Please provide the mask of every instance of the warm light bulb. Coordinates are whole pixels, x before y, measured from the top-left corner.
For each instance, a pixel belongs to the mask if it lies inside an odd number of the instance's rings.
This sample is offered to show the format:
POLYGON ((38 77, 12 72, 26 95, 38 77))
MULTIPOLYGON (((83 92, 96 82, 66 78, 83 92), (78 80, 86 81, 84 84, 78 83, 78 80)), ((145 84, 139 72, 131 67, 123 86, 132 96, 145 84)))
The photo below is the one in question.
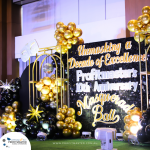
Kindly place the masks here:
POLYGON ((136 126, 131 126, 130 128, 130 132, 133 134, 137 134, 138 130, 140 129, 138 125, 136 126))
POLYGON ((138 122, 140 120, 140 116, 136 115, 132 115, 131 118, 131 120, 138 122))

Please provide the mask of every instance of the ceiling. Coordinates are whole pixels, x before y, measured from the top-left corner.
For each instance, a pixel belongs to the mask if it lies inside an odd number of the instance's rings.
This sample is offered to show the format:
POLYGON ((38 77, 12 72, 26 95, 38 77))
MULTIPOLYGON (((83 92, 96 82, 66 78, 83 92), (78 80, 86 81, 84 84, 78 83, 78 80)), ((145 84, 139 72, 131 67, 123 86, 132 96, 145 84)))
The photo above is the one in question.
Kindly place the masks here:
POLYGON ((13 3, 19 5, 23 5, 37 1, 41 1, 39 0, 12 0, 13 3))

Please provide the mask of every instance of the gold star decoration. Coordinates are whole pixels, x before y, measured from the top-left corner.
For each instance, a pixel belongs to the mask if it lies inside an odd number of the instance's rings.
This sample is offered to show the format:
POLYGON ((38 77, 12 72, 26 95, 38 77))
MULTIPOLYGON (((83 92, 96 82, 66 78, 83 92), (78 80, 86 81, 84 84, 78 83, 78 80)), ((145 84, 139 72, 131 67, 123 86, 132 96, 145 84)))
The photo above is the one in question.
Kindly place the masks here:
POLYGON ((31 116, 29 120, 30 120, 34 117, 36 117, 36 118, 38 122, 38 117, 41 117, 40 114, 41 113, 44 111, 38 111, 39 107, 39 104, 36 108, 35 110, 30 104, 31 110, 27 110, 31 112, 31 113, 26 116, 31 116))

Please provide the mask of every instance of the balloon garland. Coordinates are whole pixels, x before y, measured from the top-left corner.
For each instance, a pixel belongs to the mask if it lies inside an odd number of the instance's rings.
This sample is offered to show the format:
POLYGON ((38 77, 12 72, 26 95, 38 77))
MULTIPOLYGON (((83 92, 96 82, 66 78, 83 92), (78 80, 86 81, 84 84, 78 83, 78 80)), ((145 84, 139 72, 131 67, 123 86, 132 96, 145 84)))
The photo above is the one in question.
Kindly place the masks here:
POLYGON ((144 6, 142 9, 142 14, 143 15, 139 16, 137 20, 133 19, 128 22, 127 27, 129 31, 134 32, 135 32, 134 37, 135 41, 138 42, 139 42, 139 36, 140 38, 140 42, 142 42, 145 38, 146 37, 146 43, 149 44, 150 42, 150 36, 145 37, 147 36, 144 36, 148 33, 146 32, 150 32, 150 8, 149 6, 144 6), (141 32, 145 32, 146 33, 138 34, 141 32))
POLYGON ((80 28, 76 28, 76 24, 73 22, 69 22, 67 26, 63 24, 65 23, 62 22, 58 22, 56 25, 57 30, 56 28, 54 36, 56 38, 57 42, 56 51, 59 53, 65 54, 68 50, 69 49, 71 49, 72 45, 79 44, 84 44, 84 40, 82 38, 78 38, 82 35, 82 30, 80 28), (62 46, 62 48, 60 51, 60 46, 62 46))
POLYGON ((56 124, 57 128, 62 131, 62 134, 66 137, 68 137, 72 135, 75 139, 76 138, 80 136, 80 131, 78 130, 81 130, 82 126, 82 125, 79 121, 75 121, 75 110, 72 108, 68 108, 68 106, 67 105, 63 105, 61 109, 60 107, 58 110, 58 113, 56 115, 57 120, 58 120, 56 124))
POLYGON ((19 94, 18 92, 21 86, 20 79, 21 78, 16 78, 14 82, 13 80, 9 83, 8 84, 6 79, 6 83, 4 83, 1 81, 3 83, 1 87, 0 85, 0 88, 3 88, 1 92, 0 108, 5 111, 2 115, 1 119, 0 120, 1 123, 7 126, 7 131, 15 132, 13 131, 15 131, 16 123, 15 124, 16 118, 16 114, 19 110, 20 106, 20 103, 18 101, 19 94))
POLYGON ((125 130, 123 134, 123 138, 126 142, 128 140, 128 136, 131 135, 136 135, 141 126, 140 126, 138 122, 139 122, 139 121, 142 117, 142 111, 141 113, 140 108, 136 107, 132 110, 130 110, 126 113, 129 114, 125 116, 124 119, 125 126, 124 127, 125 130))

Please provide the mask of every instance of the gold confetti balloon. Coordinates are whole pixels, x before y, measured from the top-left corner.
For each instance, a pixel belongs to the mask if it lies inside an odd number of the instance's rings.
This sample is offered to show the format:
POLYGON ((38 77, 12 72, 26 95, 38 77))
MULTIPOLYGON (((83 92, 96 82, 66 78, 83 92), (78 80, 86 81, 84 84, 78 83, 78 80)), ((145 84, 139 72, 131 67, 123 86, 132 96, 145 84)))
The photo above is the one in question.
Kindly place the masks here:
POLYGON ((63 134, 65 137, 69 137, 72 133, 70 129, 63 129, 63 134))
MULTIPOLYGON (((139 42, 139 34, 137 33, 135 33, 134 38, 135 41, 138 42, 139 42)), ((141 34, 140 35, 140 42, 141 42, 145 39, 145 35, 141 34)))
POLYGON ((57 120, 61 121, 65 119, 65 116, 61 113, 57 113, 56 117, 57 119, 57 120))
POLYGON ((68 28, 71 32, 72 31, 76 28, 76 24, 73 22, 69 22, 68 24, 68 28))
POLYGON ((142 14, 149 14, 150 16, 150 7, 148 6, 144 6, 142 9, 142 14))
POLYGON ((10 106, 6 106, 5 108, 5 112, 8 113, 9 113, 13 112, 13 108, 10 106))
POLYGON ((64 37, 63 33, 58 33, 56 36, 56 40, 59 42, 63 42, 61 41, 65 38, 64 37))
POLYGON ((12 105, 13 108, 15 109, 19 108, 19 102, 18 101, 14 101, 12 105))
POLYGON ((59 32, 63 33, 67 30, 67 26, 63 24, 64 25, 60 25, 59 30, 59 32))
POLYGON ((58 129, 63 129, 63 126, 64 122, 62 121, 57 121, 56 125, 58 129))
POLYGON ((76 28, 75 30, 74 28, 73 35, 76 37, 80 37, 82 34, 82 30, 80 28, 76 28))
POLYGON ((135 19, 131 20, 130 20, 127 25, 128 30, 132 32, 134 32, 134 28, 136 27, 137 21, 138 20, 133 20, 135 19))
POLYGON ((73 130, 72 135, 75 139, 76 138, 80 137, 80 131, 76 130, 73 130))
POLYGON ((75 114, 75 110, 72 108, 68 108, 66 115, 70 117, 75 114))
POLYGON ((143 14, 142 17, 142 22, 143 24, 147 24, 149 22, 150 18, 148 14, 143 14))
POLYGON ((64 37, 67 39, 74 37, 73 36, 73 35, 72 31, 68 30, 67 29, 64 33, 64 37))
POLYGON ((42 94, 41 96, 41 100, 44 102, 48 102, 49 100, 49 95, 47 94, 42 94))
POLYGON ((59 22, 56 24, 56 28, 59 29, 61 25, 65 25, 64 24, 63 22, 59 22))
POLYGON ((79 122, 77 120, 74 124, 73 129, 76 130, 81 130, 82 126, 83 125, 79 122))

